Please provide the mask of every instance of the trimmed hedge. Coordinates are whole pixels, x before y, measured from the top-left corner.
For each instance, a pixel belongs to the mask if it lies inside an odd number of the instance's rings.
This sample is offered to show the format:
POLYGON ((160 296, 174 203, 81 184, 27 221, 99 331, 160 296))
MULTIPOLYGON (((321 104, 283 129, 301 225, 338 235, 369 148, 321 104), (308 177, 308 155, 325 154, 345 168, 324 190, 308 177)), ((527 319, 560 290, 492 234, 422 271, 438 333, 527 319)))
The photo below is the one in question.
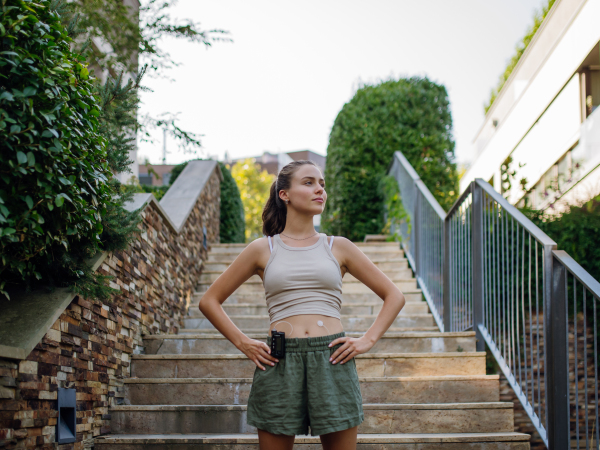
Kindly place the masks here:
MULTIPOLYGON (((227 166, 218 160, 218 163, 223 175, 223 180, 221 184, 220 205, 220 243, 245 243, 245 225, 244 208, 242 203, 239 189, 227 166)), ((170 184, 171 186, 186 166, 188 162, 176 165, 171 172, 170 184)))
POLYGON ((355 241, 363 241, 365 234, 379 234, 384 228, 384 178, 395 150, 401 150, 441 205, 446 210, 453 204, 458 192, 458 177, 454 157, 454 145, 449 101, 445 87, 435 83, 426 78, 413 77, 405 79, 387 81, 373 86, 365 86, 358 90, 350 102, 346 103, 336 118, 330 135, 325 172, 327 183, 328 200, 321 221, 324 232, 341 235, 355 241))

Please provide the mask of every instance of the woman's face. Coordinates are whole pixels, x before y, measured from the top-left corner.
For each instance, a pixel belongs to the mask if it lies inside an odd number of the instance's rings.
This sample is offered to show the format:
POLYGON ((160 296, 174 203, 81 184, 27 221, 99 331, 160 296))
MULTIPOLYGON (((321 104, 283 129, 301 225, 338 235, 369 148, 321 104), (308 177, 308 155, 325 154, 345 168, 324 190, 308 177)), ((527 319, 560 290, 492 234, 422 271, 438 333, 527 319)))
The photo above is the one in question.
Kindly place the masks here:
POLYGON ((327 199, 327 194, 325 190, 325 183, 320 170, 315 166, 311 164, 304 164, 298 168, 292 177, 291 187, 287 190, 289 202, 288 207, 293 206, 296 210, 317 215, 322 213, 327 199))

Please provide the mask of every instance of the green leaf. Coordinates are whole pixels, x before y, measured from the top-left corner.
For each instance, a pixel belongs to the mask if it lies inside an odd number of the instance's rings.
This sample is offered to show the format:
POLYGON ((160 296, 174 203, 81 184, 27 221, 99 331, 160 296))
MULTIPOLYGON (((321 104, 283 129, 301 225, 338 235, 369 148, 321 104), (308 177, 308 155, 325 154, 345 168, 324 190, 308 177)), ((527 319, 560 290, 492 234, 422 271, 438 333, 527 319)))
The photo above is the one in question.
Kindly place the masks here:
POLYGON ((28 166, 34 166, 35 164, 35 157, 33 153, 32 152, 28 152, 27 155, 28 166))
POLYGON ((71 185, 72 183, 67 179, 63 177, 58 177, 59 181, 65 185, 71 185))
POLYGON ((89 77, 89 72, 87 68, 86 67, 82 67, 79 74, 82 79, 87 80, 89 77))
POLYGON ((27 96, 26 97, 34 95, 37 92, 35 88, 30 86, 27 86, 23 91, 23 96, 27 96))
POLYGON ((32 199, 28 194, 25 198, 25 202, 26 202, 29 209, 31 210, 33 207, 33 201, 32 199))
POLYGON ((7 91, 5 91, 0 94, 0 100, 7 99, 5 100, 11 101, 14 99, 13 94, 7 91))
POLYGON ((53 137, 59 138, 59 136, 58 132, 54 129, 47 129, 43 131, 42 136, 43 137, 53 137))
POLYGON ((14 234, 16 231, 16 229, 8 227, 9 228, 5 228, 1 229, 2 233, 0 233, 1 236, 4 236, 14 234))
POLYGON ((64 201, 64 197, 63 197, 59 194, 55 199, 55 203, 57 207, 61 207, 63 205, 64 201))
POLYGON ((27 163, 27 157, 24 152, 18 151, 17 154, 17 159, 19 164, 23 164, 27 163))

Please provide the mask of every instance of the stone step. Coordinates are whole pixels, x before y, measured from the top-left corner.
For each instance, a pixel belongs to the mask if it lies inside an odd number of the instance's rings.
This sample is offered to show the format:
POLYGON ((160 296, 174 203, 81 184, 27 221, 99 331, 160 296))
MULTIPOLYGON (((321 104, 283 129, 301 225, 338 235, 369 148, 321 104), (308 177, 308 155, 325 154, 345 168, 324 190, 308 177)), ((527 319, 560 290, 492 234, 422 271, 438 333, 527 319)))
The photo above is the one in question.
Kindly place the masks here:
MULTIPOLYGON (((365 252, 366 256, 373 261, 386 262, 391 262, 400 261, 404 260, 404 255, 402 251, 398 252, 382 251, 376 252, 365 252)), ((211 262, 231 263, 240 253, 222 252, 217 253, 209 253, 206 262, 213 263, 211 262)))
MULTIPOLYGON (((499 402, 499 375, 469 375, 467 376, 429 376, 407 377, 359 377, 363 403, 448 403, 499 402)), ((130 405, 200 405, 247 404, 253 378, 125 378, 124 383, 124 394, 130 405)))
MULTIPOLYGON (((234 324, 243 331, 247 330, 260 329, 269 330, 270 323, 268 315, 228 315, 234 324)), ((392 327, 404 328, 425 327, 435 326, 435 322, 432 314, 406 314, 404 315, 398 315, 392 324, 392 327)), ((353 315, 351 316, 342 316, 341 321, 344 330, 355 331, 367 331, 376 319, 378 315, 353 315)), ((215 329, 212 323, 207 318, 186 318, 183 320, 185 329, 180 330, 181 333, 196 330, 215 329)), ((290 327, 286 324, 282 324, 281 327, 290 327)))
MULTIPOLYGON (((423 434, 409 433, 397 434, 393 433, 385 434, 357 434, 358 450, 529 450, 529 443, 530 435, 512 432, 501 432, 499 433, 473 433, 423 434)), ((258 434, 214 434, 202 433, 200 434, 104 435, 95 438, 95 450, 177 450, 190 449, 215 450, 259 450, 258 434)), ((321 448, 320 437, 316 436, 301 435, 295 437, 294 450, 316 450, 321 448)))
MULTIPOLYGON (((411 280, 413 276, 412 270, 408 268, 403 269, 389 270, 383 272, 390 280, 400 282, 407 280, 411 280)), ((223 271, 216 271, 204 270, 200 277, 200 283, 205 284, 212 284, 217 278, 223 274, 223 271)), ((346 273, 343 278, 343 283, 352 282, 358 282, 359 280, 355 278, 352 274, 346 273)), ((252 282, 264 284, 260 276, 255 274, 250 277, 245 283, 252 282)))
MULTIPOLYGON (((358 427, 358 433, 372 434, 387 433, 466 433, 511 432, 514 428, 513 402, 488 402, 483 403, 411 404, 363 404, 365 419, 358 427)), ((173 433, 184 434, 207 433, 257 433, 256 428, 247 424, 247 405, 125 405, 111 407, 111 434, 152 434, 173 433)))
MULTIPOLYGON (((390 353, 394 352, 409 353, 427 353, 454 352, 458 351, 475 352, 475 332, 471 331, 463 332, 451 332, 443 333, 438 331, 431 332, 386 332, 371 349, 368 353, 390 353)), ((229 340, 219 333, 203 333, 201 334, 175 335, 144 335, 143 340, 146 354, 224 354, 242 354, 229 340)), ((246 334, 250 338, 266 341, 266 334, 262 331, 258 333, 246 334)), ((359 337, 365 334, 358 332, 346 332, 346 336, 359 337)))
MULTIPOLYGON (((389 243, 354 243, 358 248, 365 253, 372 252, 396 252, 402 254, 404 254, 398 242, 391 242, 389 243)), ((209 254, 226 253, 235 253, 239 254, 248 244, 213 244, 210 249, 209 254)))
MULTIPOLYGON (((230 304, 228 301, 221 305, 228 315, 268 315, 267 304, 254 304, 250 303, 230 304)), ((342 304, 341 309, 341 315, 347 315, 372 314, 378 314, 383 306, 384 302, 380 300, 377 302, 351 304, 342 304)), ((430 311, 426 302, 412 303, 406 302, 400 313, 401 315, 412 314, 426 314, 430 311)), ((197 305, 191 305, 188 313, 188 317, 195 318, 200 318, 204 317, 197 305)))
MULTIPOLYGON (((256 292, 264 293, 264 287, 261 279, 258 276, 257 279, 244 282, 233 294, 246 294, 256 292)), ((371 289, 362 283, 357 281, 356 282, 350 281, 348 282, 343 282, 342 291, 345 293, 374 293, 371 289)), ((417 289, 416 279, 407 279, 403 281, 395 281, 394 284, 402 291, 412 291, 417 289)), ((197 287, 197 292, 199 293, 206 292, 212 283, 199 283, 197 287)))
MULTIPOLYGON (((486 371, 485 360, 485 352, 449 352, 447 353, 371 353, 361 354, 354 357, 356 364, 358 375, 364 377, 394 377, 458 375, 485 375, 486 371)), ((132 355, 131 377, 143 378, 252 378, 257 366, 243 354, 215 354, 211 355, 201 354, 193 355, 163 354, 161 355, 132 355)))
MULTIPOLYGON (((247 293, 234 292, 231 296, 226 299, 226 304, 252 303, 254 304, 265 305, 266 303, 264 290, 261 292, 259 291, 247 293)), ((383 302, 381 298, 371 291, 363 293, 342 293, 342 304, 377 302, 383 302)), ((411 289, 402 291, 405 298, 406 303, 415 302, 423 303, 424 302, 421 289, 411 289)), ((196 291, 193 295, 192 303, 196 309, 204 293, 196 291)))
MULTIPOLYGON (((381 260, 383 261, 373 260, 372 261, 381 271, 394 270, 407 269, 409 268, 407 259, 403 258, 397 261, 381 260)), ((218 271, 222 272, 227 269, 231 262, 204 262, 204 269, 207 271, 218 271)))
MULTIPOLYGON (((403 332, 436 332, 440 329, 436 326, 426 327, 390 327, 387 331, 392 333, 403 332)), ((221 333, 215 328, 205 329, 194 329, 183 328, 179 330, 180 335, 196 334, 200 333, 205 334, 212 334, 210 333, 217 335, 221 333)), ((246 335, 251 334, 258 334, 265 333, 265 330, 262 328, 257 328, 255 329, 244 329, 243 331, 246 335)), ((360 330, 345 330, 348 332, 353 332, 364 334, 365 329, 361 333, 360 330)))

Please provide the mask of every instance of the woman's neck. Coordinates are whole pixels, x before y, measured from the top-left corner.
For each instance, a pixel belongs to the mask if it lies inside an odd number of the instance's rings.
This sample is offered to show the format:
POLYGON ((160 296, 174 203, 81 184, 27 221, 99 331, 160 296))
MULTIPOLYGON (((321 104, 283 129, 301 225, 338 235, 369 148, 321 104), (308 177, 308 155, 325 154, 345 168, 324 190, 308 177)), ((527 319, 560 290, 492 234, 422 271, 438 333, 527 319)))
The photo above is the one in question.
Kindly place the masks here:
POLYGON ((286 224, 282 233, 293 238, 305 238, 313 235, 317 233, 314 227, 313 216, 309 216, 297 214, 292 210, 288 210, 286 221, 286 224))

